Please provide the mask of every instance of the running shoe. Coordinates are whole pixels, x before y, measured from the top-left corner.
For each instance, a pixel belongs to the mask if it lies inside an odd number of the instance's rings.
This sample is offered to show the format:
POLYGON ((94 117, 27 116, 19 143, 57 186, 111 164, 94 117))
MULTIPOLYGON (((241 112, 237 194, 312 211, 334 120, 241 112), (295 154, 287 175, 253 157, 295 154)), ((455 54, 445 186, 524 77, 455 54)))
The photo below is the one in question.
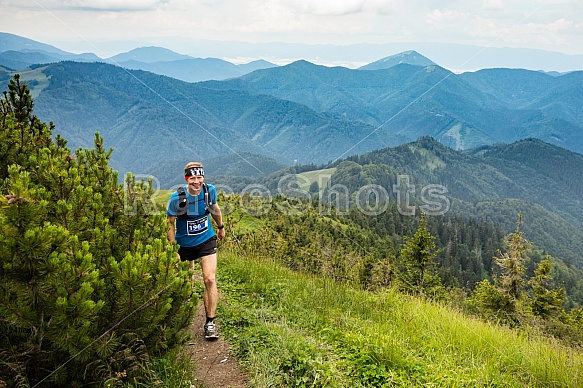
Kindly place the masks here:
POLYGON ((211 321, 211 322, 208 323, 204 325, 205 338, 208 339, 215 339, 219 337, 219 336, 215 323, 211 321))

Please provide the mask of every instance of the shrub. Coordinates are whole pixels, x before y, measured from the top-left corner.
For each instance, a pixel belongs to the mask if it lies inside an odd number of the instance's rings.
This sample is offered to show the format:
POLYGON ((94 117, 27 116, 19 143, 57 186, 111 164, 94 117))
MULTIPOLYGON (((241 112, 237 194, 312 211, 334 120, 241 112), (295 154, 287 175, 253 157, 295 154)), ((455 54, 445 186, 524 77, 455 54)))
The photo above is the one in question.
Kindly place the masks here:
POLYGON ((15 75, 1 103, 0 132, 0 184, 1 193, 0 224, 0 375, 6 384, 26 386, 43 382, 52 386, 64 386, 149 381, 153 378, 149 363, 153 354, 160 355, 183 340, 197 300, 189 298, 191 293, 187 268, 177 262, 175 247, 166 240, 166 216, 151 207, 153 190, 150 182, 139 182, 129 173, 123 185, 118 183, 118 174, 107 165, 112 151, 105 151, 102 137, 96 134, 95 149, 70 151, 61 137, 51 138, 52 129, 32 115, 33 102, 27 87, 15 75))

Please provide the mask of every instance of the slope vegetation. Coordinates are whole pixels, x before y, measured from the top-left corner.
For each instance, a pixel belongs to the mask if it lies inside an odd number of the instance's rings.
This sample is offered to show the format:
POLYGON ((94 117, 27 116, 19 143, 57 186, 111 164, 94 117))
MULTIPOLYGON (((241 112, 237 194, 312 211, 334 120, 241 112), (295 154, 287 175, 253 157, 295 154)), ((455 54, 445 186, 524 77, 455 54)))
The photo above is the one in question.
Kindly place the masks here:
POLYGON ((578 351, 564 347, 543 337, 530 336, 473 319, 442 305, 426 302, 388 290, 376 294, 337 284, 329 279, 307 276, 285 269, 273 262, 229 254, 222 254, 219 282, 227 297, 220 307, 223 330, 229 338, 237 355, 251 374, 251 386, 349 386, 353 387, 394 386, 477 387, 488 386, 577 387, 582 385, 583 357, 578 351))

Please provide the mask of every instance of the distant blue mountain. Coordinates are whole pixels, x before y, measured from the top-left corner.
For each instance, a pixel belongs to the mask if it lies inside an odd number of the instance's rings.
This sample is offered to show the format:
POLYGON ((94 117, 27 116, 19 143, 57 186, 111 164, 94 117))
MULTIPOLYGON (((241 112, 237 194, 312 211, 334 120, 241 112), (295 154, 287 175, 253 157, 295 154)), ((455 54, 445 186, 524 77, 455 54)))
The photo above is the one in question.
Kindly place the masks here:
POLYGON ((148 47, 142 47, 131 50, 127 52, 118 54, 104 60, 107 63, 117 64, 131 61, 134 62, 148 63, 163 62, 192 59, 193 57, 186 55, 177 53, 171 50, 165 48, 152 46, 148 47))
POLYGON ((158 74, 167 76, 188 82, 197 82, 209 80, 221 80, 238 77, 258 69, 264 69, 277 66, 264 60, 255 61, 247 64, 237 65, 221 59, 213 58, 196 58, 178 53, 161 47, 142 47, 112 57, 105 60, 105 62, 124 67, 128 69, 149 71, 158 74))
POLYGON ((264 69, 277 66, 266 61, 257 61, 243 65, 238 65, 216 58, 190 58, 170 61, 161 61, 146 63, 133 60, 122 62, 116 62, 117 65, 128 69, 149 71, 156 74, 163 75, 188 82, 197 82, 211 80, 224 80, 241 76, 258 69, 264 69))
POLYGON ((47 63, 58 62, 59 60, 56 55, 54 56, 49 55, 39 52, 29 52, 9 50, 10 51, 0 52, 0 64, 14 70, 22 69, 27 67, 32 64, 41 63, 47 63))
POLYGON ((42 52, 59 55, 71 55, 69 53, 50 45, 38 42, 33 40, 9 33, 0 32, 0 52, 11 51, 22 51, 29 52, 31 51, 42 52))
POLYGON ((424 67, 438 65, 426 57, 412 50, 397 54, 386 57, 366 65, 359 68, 359 70, 375 70, 386 69, 394 66, 400 64, 407 64, 416 66, 420 66, 424 67))
POLYGON ((71 60, 81 62, 90 62, 102 60, 93 53, 76 54, 70 53, 49 45, 15 35, 6 33, 0 33, 0 65, 8 67, 14 70, 22 69, 34 64, 47 63, 51 63, 66 60, 71 60))
POLYGON ((413 141, 422 136, 428 135, 455 149, 466 149, 486 144, 507 143, 530 137, 534 137, 583 154, 583 92, 583 71, 573 72, 559 76, 552 76, 541 72, 517 69, 491 69, 470 73, 456 74, 435 65, 425 67, 400 64, 384 69, 363 71, 339 67, 333 68, 315 65, 306 61, 298 61, 288 65, 273 69, 259 70, 229 82, 234 87, 300 103, 318 112, 339 115, 349 120, 367 123, 376 127, 375 133, 392 146, 394 142, 413 141))
POLYGON ((221 80, 238 77, 256 70, 269 68, 277 66, 264 60, 259 60, 244 64, 237 65, 230 62, 215 58, 195 58, 160 47, 142 47, 104 59, 91 53, 77 54, 68 53, 55 47, 11 34, 0 33, 0 65, 13 70, 20 70, 35 64, 45 64, 68 60, 78 62, 104 62, 134 70, 143 70, 189 82, 195 82, 211 80, 221 80))

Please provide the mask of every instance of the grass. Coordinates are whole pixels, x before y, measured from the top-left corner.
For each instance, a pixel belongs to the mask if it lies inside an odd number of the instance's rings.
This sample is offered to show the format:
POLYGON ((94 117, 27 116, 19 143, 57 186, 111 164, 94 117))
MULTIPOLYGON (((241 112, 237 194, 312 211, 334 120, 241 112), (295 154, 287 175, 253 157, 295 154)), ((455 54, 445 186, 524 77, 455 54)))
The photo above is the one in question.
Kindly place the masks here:
POLYGON ((158 208, 165 211, 168 201, 170 197, 175 190, 157 190, 152 197, 152 199, 158 208))
POLYGON ((328 178, 331 175, 335 172, 336 168, 327 168, 329 169, 315 170, 301 173, 299 174, 305 177, 306 177, 310 184, 314 182, 319 182, 320 178, 320 176, 328 178))
POLYGON ((583 387, 583 355, 578 351, 564 347, 552 340, 478 321, 442 305, 403 295, 393 290, 372 293, 335 283, 330 280, 292 272, 273 262, 245 258, 225 251, 220 253, 218 277, 220 290, 226 296, 219 309, 223 331, 250 374, 253 387, 297 386, 344 387, 418 386, 437 387, 583 387))
MULTIPOLYGON (((324 278, 293 272, 276 263, 232 252, 238 245, 222 243, 219 252, 218 285, 223 296, 218 313, 221 329, 244 366, 254 387, 419 387, 583 387, 583 356, 580 351, 563 346, 553 340, 525 331, 512 330, 471 318, 452 308, 401 294, 393 290, 372 293, 324 278)), ((251 231, 263 225, 263 221, 235 208, 225 216, 238 232, 251 231)), ((230 204, 223 202, 225 211, 230 204)), ((162 204, 168 199, 160 197, 162 204)), ((177 375, 180 381, 187 380, 177 375)))
POLYGON ((157 380, 151 383, 153 386, 181 388, 191 388, 195 386, 197 380, 192 367, 192 363, 190 357, 183 353, 176 351, 171 351, 162 358, 155 358, 152 363, 152 369, 156 372, 157 380))
POLYGON ((43 73, 44 68, 38 68, 34 70, 23 70, 19 71, 21 81, 27 83, 34 80, 39 82, 36 84, 29 87, 29 89, 33 98, 36 99, 41 92, 47 87, 48 87, 50 82, 48 77, 43 73))
POLYGON ((318 182, 320 191, 320 194, 322 194, 331 175, 335 172, 336 168, 327 168, 329 169, 315 170, 305 172, 298 174, 306 178, 307 183, 299 186, 300 188, 307 191, 313 182, 318 182))

